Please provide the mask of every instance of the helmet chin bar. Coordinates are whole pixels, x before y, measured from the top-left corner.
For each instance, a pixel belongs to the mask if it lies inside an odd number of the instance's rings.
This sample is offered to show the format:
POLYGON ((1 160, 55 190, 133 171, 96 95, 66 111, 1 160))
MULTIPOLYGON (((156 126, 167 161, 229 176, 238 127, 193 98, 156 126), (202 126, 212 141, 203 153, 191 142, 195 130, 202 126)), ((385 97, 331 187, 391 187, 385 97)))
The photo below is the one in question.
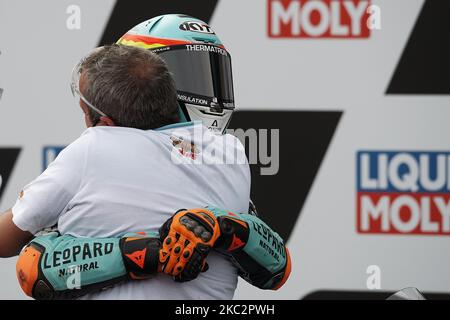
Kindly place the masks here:
POLYGON ((191 121, 202 121, 203 125, 213 132, 217 134, 223 134, 227 128, 234 110, 230 109, 218 109, 213 107, 190 104, 185 103, 186 110, 188 114, 191 121))

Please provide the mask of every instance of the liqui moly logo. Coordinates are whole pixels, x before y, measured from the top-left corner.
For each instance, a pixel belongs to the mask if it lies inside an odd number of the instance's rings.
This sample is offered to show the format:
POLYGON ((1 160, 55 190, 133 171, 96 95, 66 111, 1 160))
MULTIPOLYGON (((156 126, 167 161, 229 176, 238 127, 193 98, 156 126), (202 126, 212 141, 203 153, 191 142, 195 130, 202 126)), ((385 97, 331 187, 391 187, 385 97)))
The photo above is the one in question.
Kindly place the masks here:
POLYGON ((377 7, 371 5, 371 0, 268 0, 268 33, 269 37, 278 38, 370 38, 371 29, 379 27, 380 12, 377 7))
POLYGON ((450 152, 408 152, 376 151, 359 151, 357 155, 357 230, 361 233, 384 234, 416 234, 439 235, 450 235, 450 152))

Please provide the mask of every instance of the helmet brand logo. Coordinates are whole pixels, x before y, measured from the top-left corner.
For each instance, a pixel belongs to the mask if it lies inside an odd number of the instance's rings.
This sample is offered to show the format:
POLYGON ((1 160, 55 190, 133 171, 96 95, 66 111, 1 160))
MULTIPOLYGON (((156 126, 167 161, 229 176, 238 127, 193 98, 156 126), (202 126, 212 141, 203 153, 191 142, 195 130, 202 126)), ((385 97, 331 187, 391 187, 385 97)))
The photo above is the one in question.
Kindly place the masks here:
POLYGON ((204 23, 194 22, 189 22, 189 21, 181 24, 179 27, 181 30, 186 31, 196 32, 208 34, 215 34, 215 33, 211 28, 210 26, 204 23))

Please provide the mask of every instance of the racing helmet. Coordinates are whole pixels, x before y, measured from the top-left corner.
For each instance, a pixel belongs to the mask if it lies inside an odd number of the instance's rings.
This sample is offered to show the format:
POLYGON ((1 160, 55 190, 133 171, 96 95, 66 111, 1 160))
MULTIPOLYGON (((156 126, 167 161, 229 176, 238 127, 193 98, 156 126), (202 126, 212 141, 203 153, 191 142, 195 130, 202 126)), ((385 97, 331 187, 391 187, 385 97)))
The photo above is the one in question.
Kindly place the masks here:
POLYGON ((123 45, 140 47, 151 50, 159 55, 166 63, 175 81, 180 109, 181 121, 202 121, 204 125, 217 134, 222 134, 229 124, 234 108, 234 97, 232 75, 231 56, 210 26, 201 20, 182 14, 169 14, 152 18, 137 25, 120 38, 117 43, 123 45))

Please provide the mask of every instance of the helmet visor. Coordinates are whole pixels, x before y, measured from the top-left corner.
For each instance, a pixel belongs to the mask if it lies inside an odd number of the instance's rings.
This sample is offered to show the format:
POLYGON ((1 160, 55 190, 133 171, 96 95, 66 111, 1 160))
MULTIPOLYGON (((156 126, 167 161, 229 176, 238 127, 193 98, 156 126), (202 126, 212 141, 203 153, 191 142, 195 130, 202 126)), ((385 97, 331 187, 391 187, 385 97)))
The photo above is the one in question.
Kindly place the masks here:
POLYGON ((190 44, 159 48, 154 50, 167 64, 170 71, 175 81, 179 97, 188 102, 197 104, 210 105, 211 103, 218 104, 223 108, 234 109, 234 97, 232 77, 231 58, 228 52, 224 49, 215 45, 199 44, 190 44))

